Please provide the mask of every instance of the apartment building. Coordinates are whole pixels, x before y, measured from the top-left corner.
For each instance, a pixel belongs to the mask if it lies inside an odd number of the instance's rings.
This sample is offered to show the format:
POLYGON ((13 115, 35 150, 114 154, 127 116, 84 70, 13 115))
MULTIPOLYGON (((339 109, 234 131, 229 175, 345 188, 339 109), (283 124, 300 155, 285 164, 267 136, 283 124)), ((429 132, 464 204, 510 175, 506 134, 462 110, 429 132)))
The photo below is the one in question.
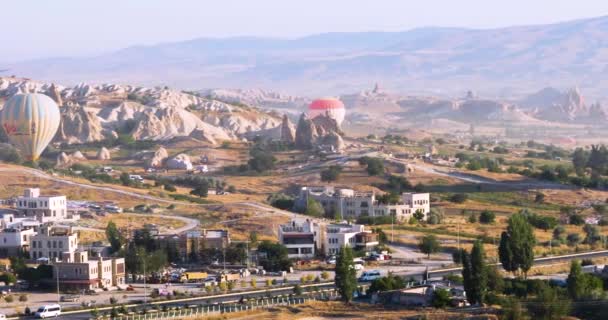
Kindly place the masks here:
POLYGON ((181 261, 188 262, 192 257, 200 255, 200 254, 203 249, 220 249, 229 247, 231 243, 230 236, 228 230, 216 229, 204 229, 201 231, 189 231, 179 235, 163 236, 157 236, 156 238, 161 248, 164 248, 170 251, 176 252, 181 261))
POLYGON ((31 237, 30 246, 30 257, 35 260, 37 259, 46 258, 50 261, 63 260, 66 256, 73 260, 74 254, 78 247, 78 237, 77 233, 73 231, 71 227, 67 226, 61 226, 50 224, 41 225, 39 233, 31 237))
POLYGON ((318 223, 314 222, 310 219, 293 219, 290 223, 279 226, 278 233, 280 243, 284 245, 287 249, 289 258, 303 259, 314 258, 316 251, 320 247, 321 233, 321 227, 318 223))
POLYGON ((326 212, 330 212, 339 213, 344 219, 366 216, 394 216, 397 220, 404 221, 409 219, 415 212, 419 210, 426 216, 430 210, 430 193, 403 193, 400 197, 399 202, 394 204, 385 204, 378 201, 374 192, 358 192, 351 189, 341 188, 335 188, 331 186, 321 186, 319 187, 302 187, 295 204, 297 208, 305 208, 309 198, 316 200, 321 204, 326 212))
POLYGON ((11 256, 17 256, 29 251, 30 247, 30 243, 33 236, 36 235, 36 231, 32 228, 14 228, 11 227, 0 230, 0 257, 5 258, 11 256))
POLYGON ((124 258, 101 258, 89 259, 88 251, 75 251, 71 257, 67 252, 61 261, 52 262, 53 272, 53 282, 59 280, 59 285, 61 290, 85 290, 103 288, 119 287, 125 284, 126 267, 124 258))
POLYGON ((289 258, 304 259, 314 258, 316 254, 320 254, 328 256, 337 254, 343 246, 348 246, 354 249, 369 251, 379 245, 377 234, 371 232, 366 230, 364 225, 354 224, 329 224, 321 222, 317 222, 310 219, 293 219, 288 224, 280 225, 278 230, 280 243, 287 247, 289 258))
POLYGON ((40 222, 60 221, 67 218, 67 201, 65 196, 46 196, 40 195, 40 188, 29 188, 24 190, 24 195, 18 197, 15 201, 16 208, 21 216, 34 218, 40 222))
POLYGON ((365 226, 357 224, 330 224, 325 227, 325 235, 323 248, 325 255, 337 255, 342 247, 347 246, 355 249, 368 251, 379 245, 377 234, 365 230, 365 226))

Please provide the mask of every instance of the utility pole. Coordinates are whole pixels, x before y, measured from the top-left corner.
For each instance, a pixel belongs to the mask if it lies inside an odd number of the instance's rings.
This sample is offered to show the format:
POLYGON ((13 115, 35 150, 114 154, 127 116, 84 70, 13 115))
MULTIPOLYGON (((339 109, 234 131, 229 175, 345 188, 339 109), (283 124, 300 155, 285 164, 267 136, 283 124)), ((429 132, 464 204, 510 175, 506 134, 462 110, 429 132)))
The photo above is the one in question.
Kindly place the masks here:
POLYGON ((143 280, 144 286, 144 305, 148 304, 147 303, 147 293, 146 276, 146 263, 145 259, 146 257, 144 255, 143 260, 143 270, 144 276, 143 280))
POLYGON ((57 281, 56 279, 57 285, 57 302, 60 303, 60 295, 59 278, 59 269, 57 265, 57 261, 55 261, 54 267, 56 271, 56 275, 57 281))
POLYGON ((395 215, 391 215, 391 242, 394 243, 394 221, 395 215))

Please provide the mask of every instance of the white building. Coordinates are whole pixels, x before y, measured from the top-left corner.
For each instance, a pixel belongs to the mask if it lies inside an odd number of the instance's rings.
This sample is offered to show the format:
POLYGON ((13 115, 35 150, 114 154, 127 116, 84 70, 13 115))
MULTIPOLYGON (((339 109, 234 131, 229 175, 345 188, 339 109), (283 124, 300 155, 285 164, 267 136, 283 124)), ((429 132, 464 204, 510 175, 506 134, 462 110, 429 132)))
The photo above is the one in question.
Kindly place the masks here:
POLYGON ((65 259, 67 256, 71 260, 73 260, 74 254, 78 248, 78 236, 76 232, 73 232, 71 227, 67 226, 59 226, 47 224, 40 227, 39 233, 35 235, 31 238, 30 249, 30 257, 35 260, 37 259, 46 258, 50 261, 61 260, 65 259))
POLYGON ((296 202, 296 207, 305 208, 309 197, 319 202, 324 208, 325 212, 330 212, 339 213, 344 219, 361 217, 362 216, 393 216, 398 220, 407 220, 418 210, 424 213, 425 219, 430 210, 430 193, 403 193, 400 198, 398 203, 392 204, 379 203, 374 192, 357 192, 351 189, 341 188, 336 188, 329 186, 322 186, 320 187, 303 187, 296 202))
POLYGON ((16 208, 22 216, 34 218, 41 222, 58 221, 63 220, 67 218, 67 201, 65 196, 44 196, 40 195, 40 188, 30 188, 25 190, 24 195, 19 197, 15 200, 16 208))
POLYGON ((279 226, 278 234, 280 243, 287 247, 289 258, 305 259, 314 257, 317 249, 320 247, 320 241, 321 229, 319 224, 309 219, 293 219, 290 223, 279 226))
POLYGON ((365 226, 356 224, 328 224, 320 222, 316 222, 310 219, 293 219, 288 224, 280 225, 278 230, 280 243, 287 247, 289 258, 304 259, 314 258, 317 252, 327 256, 337 254, 343 246, 348 246, 354 249, 370 250, 376 247, 379 243, 377 238, 377 234, 365 230, 365 226))
POLYGON ((53 276, 56 281, 58 275, 61 290, 72 289, 76 290, 118 287, 125 284, 125 275, 126 271, 124 258, 103 258, 89 259, 87 251, 77 251, 71 257, 66 254, 62 262, 52 262, 53 269, 53 276))
POLYGON ((364 225, 354 224, 328 224, 325 229, 325 236, 323 248, 325 255, 333 255, 338 254, 341 248, 345 246, 348 246, 354 249, 370 250, 379 245, 377 234, 375 234, 370 231, 366 231, 364 225))
POLYGON ((30 243, 31 239, 36 233, 33 228, 27 228, 23 229, 19 228, 5 228, 0 231, 0 257, 6 257, 20 255, 21 253, 29 251, 30 243))

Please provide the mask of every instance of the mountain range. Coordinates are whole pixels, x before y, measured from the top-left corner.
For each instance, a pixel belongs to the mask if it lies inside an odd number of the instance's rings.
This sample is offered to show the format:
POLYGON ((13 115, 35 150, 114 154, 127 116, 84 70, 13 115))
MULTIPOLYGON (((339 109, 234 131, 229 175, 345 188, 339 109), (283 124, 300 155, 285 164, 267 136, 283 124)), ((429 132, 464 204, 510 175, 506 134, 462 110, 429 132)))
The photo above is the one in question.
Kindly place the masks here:
POLYGON ((378 81, 385 88, 397 93, 425 93, 437 95, 453 95, 472 90, 484 95, 503 98, 532 93, 536 88, 552 86, 562 88, 578 86, 590 97, 597 99, 606 97, 602 89, 608 85, 608 16, 546 25, 524 26, 480 30, 456 28, 423 28, 400 32, 329 33, 294 39, 281 39, 248 37, 226 38, 201 38, 188 41, 126 48, 115 52, 83 58, 59 58, 17 62, 4 66, 10 70, 3 73, 74 85, 80 81, 91 82, 134 83, 147 86, 166 85, 183 89, 230 88, 273 90, 308 96, 323 95, 335 95, 362 90, 378 81))

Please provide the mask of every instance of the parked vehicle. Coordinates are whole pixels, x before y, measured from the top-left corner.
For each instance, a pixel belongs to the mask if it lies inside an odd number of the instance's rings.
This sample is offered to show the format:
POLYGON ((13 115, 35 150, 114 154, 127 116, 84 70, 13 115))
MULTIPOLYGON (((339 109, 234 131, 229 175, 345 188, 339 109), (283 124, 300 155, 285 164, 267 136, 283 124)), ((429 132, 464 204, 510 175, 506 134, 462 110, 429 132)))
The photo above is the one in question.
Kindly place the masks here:
POLYGON ((61 302, 76 302, 81 298, 77 295, 62 295, 60 299, 61 302))
POLYGON ((381 276, 380 271, 376 270, 373 270, 369 271, 364 271, 360 278, 359 277, 359 281, 372 281, 381 278, 381 276))
POLYGON ((356 271, 360 271, 364 270, 364 266, 361 264, 354 264, 354 268, 356 271))
POLYGON ((123 209, 115 205, 106 205, 105 208, 106 211, 113 213, 122 213, 123 211, 123 209))
POLYGON ((61 315, 61 306, 57 304, 51 304, 53 305, 49 305, 41 306, 34 314, 36 318, 41 318, 57 317, 61 315))
POLYGON ((208 278, 208 274, 205 272, 185 272, 181 274, 180 278, 180 282, 184 283, 191 282, 202 282, 208 278))
POLYGON ((2 314, 0 314, 0 320, 6 320, 7 319, 6 315, 2 314))
POLYGON ((326 263, 331 264, 336 264, 336 256, 330 256, 326 261, 326 263))

